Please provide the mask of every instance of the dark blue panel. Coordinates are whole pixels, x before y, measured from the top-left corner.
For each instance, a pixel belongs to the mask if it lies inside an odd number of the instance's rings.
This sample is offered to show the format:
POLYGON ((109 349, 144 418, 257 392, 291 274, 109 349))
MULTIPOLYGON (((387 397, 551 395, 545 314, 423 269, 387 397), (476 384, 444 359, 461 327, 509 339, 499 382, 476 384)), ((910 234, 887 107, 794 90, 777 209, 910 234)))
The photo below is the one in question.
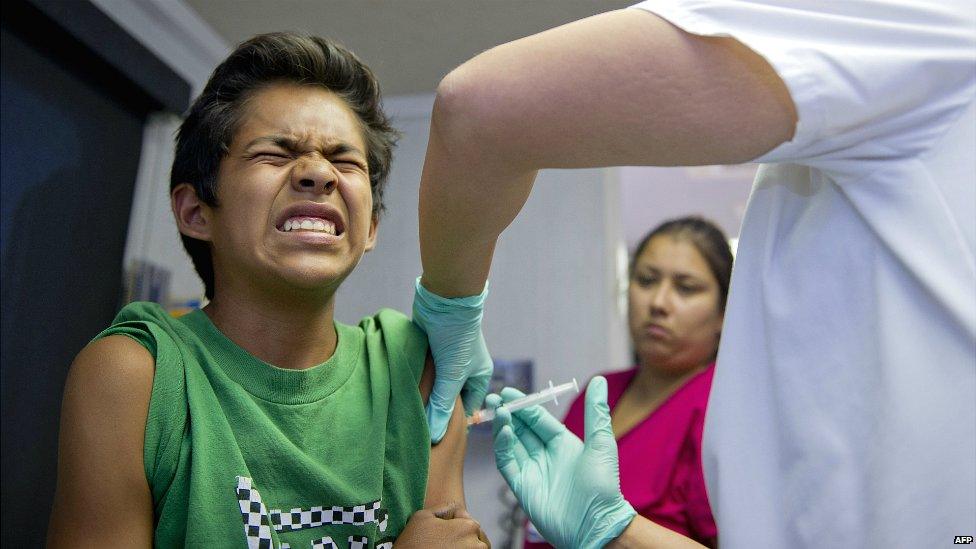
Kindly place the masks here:
MULTIPOLYGON (((0 161, 0 203, 2 207, 2 285, 0 388, 2 407, 2 545, 42 547, 55 481, 58 421, 63 383, 72 357, 113 318, 120 294, 121 266, 146 111, 122 100, 127 95, 111 88, 112 78, 89 78, 89 65, 67 62, 51 47, 37 49, 23 28, 13 32, 6 19, 0 33, 2 104, 2 157, 0 161)), ((51 45, 54 37, 43 37, 51 45)))

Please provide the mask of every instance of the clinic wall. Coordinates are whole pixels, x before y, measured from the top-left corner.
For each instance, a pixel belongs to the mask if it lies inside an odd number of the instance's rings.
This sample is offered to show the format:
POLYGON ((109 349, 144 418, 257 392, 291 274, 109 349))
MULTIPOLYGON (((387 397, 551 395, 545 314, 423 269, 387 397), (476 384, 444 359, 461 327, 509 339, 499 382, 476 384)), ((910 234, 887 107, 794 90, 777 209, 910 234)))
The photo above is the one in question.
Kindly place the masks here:
POLYGON ((711 166, 664 168, 658 167, 627 167, 619 169, 620 177, 621 217, 627 250, 632 251, 646 232, 663 221, 677 217, 694 214, 703 216, 713 221, 721 227, 729 238, 737 239, 757 166, 753 164, 730 166, 711 166))

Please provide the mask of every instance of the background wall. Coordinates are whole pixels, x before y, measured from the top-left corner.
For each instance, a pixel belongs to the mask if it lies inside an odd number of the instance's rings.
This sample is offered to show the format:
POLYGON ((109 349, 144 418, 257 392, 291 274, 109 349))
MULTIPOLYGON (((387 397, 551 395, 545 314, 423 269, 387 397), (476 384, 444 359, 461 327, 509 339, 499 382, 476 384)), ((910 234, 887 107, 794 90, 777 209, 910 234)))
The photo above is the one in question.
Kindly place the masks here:
POLYGON ((752 163, 735 166, 711 166, 664 168, 656 167, 625 167, 620 169, 621 199, 621 218, 628 251, 632 251, 649 230, 667 219, 687 215, 702 215, 719 225, 730 239, 737 239, 757 166, 752 163))

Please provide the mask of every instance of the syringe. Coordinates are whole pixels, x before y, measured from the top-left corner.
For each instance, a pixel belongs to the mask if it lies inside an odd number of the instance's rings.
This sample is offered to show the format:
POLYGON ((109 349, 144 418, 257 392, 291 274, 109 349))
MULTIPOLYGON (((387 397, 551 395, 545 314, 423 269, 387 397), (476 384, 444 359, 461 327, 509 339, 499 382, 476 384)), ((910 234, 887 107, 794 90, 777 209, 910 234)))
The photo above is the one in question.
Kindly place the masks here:
MULTIPOLYGON (((535 405, 553 401, 558 404, 558 396, 573 390, 579 394, 579 388, 575 377, 572 381, 556 386, 555 387, 550 379, 548 388, 502 404, 507 409, 512 412, 535 405)), ((474 412, 468 419, 468 425, 473 425, 493 420, 495 416, 495 412, 493 409, 485 408, 474 412)))

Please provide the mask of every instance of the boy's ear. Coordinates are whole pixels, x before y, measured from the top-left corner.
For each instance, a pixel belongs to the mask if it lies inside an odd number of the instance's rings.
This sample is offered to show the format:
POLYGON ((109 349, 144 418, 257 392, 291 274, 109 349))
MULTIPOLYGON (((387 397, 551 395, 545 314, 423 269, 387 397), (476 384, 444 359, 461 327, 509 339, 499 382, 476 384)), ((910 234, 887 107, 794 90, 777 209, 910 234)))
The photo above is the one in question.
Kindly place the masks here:
POLYGON ((203 241, 211 241, 209 219, 212 210, 210 206, 200 200, 193 186, 187 183, 181 183, 171 191, 171 206, 178 229, 184 235, 203 241))
POLYGON ((374 213, 371 218, 369 232, 366 243, 365 250, 366 252, 371 251, 375 247, 377 238, 378 230, 378 225, 379 221, 378 216, 374 213))

